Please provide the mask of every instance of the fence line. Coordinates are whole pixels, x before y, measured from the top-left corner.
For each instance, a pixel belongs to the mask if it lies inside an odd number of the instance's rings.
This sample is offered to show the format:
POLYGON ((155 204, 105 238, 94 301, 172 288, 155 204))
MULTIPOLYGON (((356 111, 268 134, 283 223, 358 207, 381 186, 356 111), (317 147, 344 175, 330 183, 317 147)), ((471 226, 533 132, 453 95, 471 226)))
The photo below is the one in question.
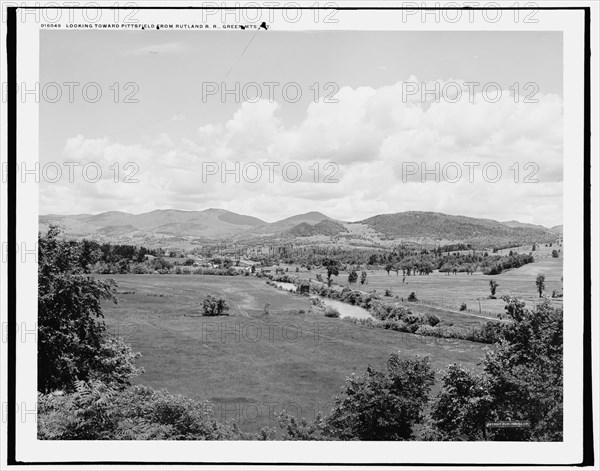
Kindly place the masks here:
MULTIPOLYGON (((443 303, 437 303, 432 301, 426 300, 418 300, 417 303, 436 308, 439 308, 456 311, 460 311, 460 308, 456 307, 457 306, 450 305, 443 303)), ((485 315, 489 317, 496 317, 497 314, 490 311, 468 308, 467 308, 462 311, 472 314, 476 314, 485 315)))

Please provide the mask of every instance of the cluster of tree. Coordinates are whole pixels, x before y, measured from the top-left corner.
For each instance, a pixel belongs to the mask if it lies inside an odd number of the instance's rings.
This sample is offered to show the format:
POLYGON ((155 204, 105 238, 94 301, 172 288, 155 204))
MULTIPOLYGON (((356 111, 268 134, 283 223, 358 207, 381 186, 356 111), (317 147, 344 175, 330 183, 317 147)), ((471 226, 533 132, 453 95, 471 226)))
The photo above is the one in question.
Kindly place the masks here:
POLYGON ((173 264, 163 259, 164 251, 160 249, 150 249, 143 246, 104 243, 100 244, 95 241, 85 239, 80 241, 70 240, 64 242, 74 247, 79 253, 79 263, 84 273, 116 274, 121 273, 152 273, 156 271, 172 269, 173 264))
POLYGON ((82 246, 82 252, 87 255, 88 270, 97 273, 130 273, 135 266, 146 266, 148 255, 161 258, 164 254, 163 249, 150 249, 143 246, 104 243, 100 244, 95 241, 84 240, 79 242, 82 246))
POLYGON ((410 313, 412 314, 403 319, 396 320, 392 319, 381 321, 368 318, 361 318, 361 319, 346 317, 344 321, 373 328, 379 328, 418 335, 425 337, 430 337, 442 339, 454 339, 491 344, 498 341, 501 324, 495 321, 489 321, 477 327, 464 327, 454 326, 452 323, 440 321, 438 325, 434 323, 437 316, 427 316, 417 313, 410 313))
POLYGON ((358 290, 353 290, 347 287, 340 291, 326 286, 311 284, 310 287, 311 292, 318 295, 350 304, 361 307, 368 310, 372 307, 374 301, 379 300, 380 296, 376 292, 364 293, 358 290))
POLYGON ((436 270, 450 274, 465 273, 472 274, 476 271, 482 271, 487 274, 497 274, 512 268, 516 268, 528 263, 533 263, 533 255, 512 253, 507 256, 470 253, 462 254, 458 253, 440 254, 434 251, 416 255, 407 256, 397 261, 398 254, 390 257, 383 266, 389 275, 392 271, 399 275, 401 271, 403 276, 417 275, 427 275, 436 270))
POLYGON ((279 429, 267 427, 257 433, 242 433, 234 421, 218 422, 210 403, 141 386, 121 388, 98 381, 76 382, 73 393, 40 395, 38 406, 38 439, 49 440, 409 440, 415 438, 414 427, 425 419, 424 409, 429 400, 429 393, 435 379, 428 358, 406 359, 397 354, 391 354, 383 372, 369 366, 361 376, 353 373, 348 377, 341 395, 334 398, 331 412, 311 422, 282 412, 278 417, 279 429))
POLYGON ((316 246, 304 246, 295 248, 287 252, 284 256, 277 258, 265 255, 251 258, 257 261, 263 261, 272 263, 276 260, 288 264, 294 264, 306 266, 322 266, 326 260, 335 260, 341 265, 351 264, 354 265, 361 265, 366 264, 370 255, 374 252, 373 249, 357 248, 347 248, 334 245, 316 246))
MULTIPOLYGON (((416 245, 404 244, 390 250, 378 250, 359 248, 354 249, 341 248, 333 246, 295 249, 285 257, 263 256, 253 258, 267 267, 280 262, 300 265, 309 269, 315 266, 338 268, 338 274, 345 266, 351 272, 369 266, 375 268, 384 268, 389 275, 391 271, 404 276, 419 275, 427 275, 436 270, 450 274, 465 273, 472 274, 476 271, 493 274, 512 268, 518 267, 533 261, 533 257, 529 255, 510 252, 509 255, 489 254, 487 252, 465 251, 472 250, 471 244, 455 244, 425 248, 416 245)), ((353 275, 349 279, 350 284, 356 282, 353 275)), ((328 282, 332 278, 328 276, 328 282)))
POLYGON ((419 313, 415 313, 410 309, 402 306, 398 306, 393 303, 379 301, 375 301, 371 306, 370 313, 381 322, 383 328, 406 332, 415 333, 421 325, 437 326, 441 321, 437 316, 430 314, 425 315, 419 313))
POLYGON ((218 267, 223 268, 229 268, 235 265, 239 266, 239 261, 238 259, 237 263, 233 260, 227 257, 214 257, 210 259, 210 263, 218 267))
POLYGON ((434 383, 434 374, 428 358, 403 358, 398 354, 392 353, 387 361, 385 371, 380 371, 369 366, 362 375, 351 374, 347 379, 341 395, 335 397, 331 413, 319 421, 312 435, 320 432, 321 439, 348 440, 409 440, 414 438, 414 426, 425 420, 424 409, 427 404, 430 390, 434 383))
POLYGON ((209 294, 204 298, 203 303, 203 316, 219 316, 228 315, 229 310, 230 308, 228 304, 225 299, 209 294))
MULTIPOLYGON (((88 276, 82 263, 81 245, 60 239, 56 228, 52 227, 39 240, 39 255, 38 438, 55 440, 115 440, 119 439, 168 440, 451 440, 513 440, 561 441, 563 417, 563 312, 545 300, 532 311, 515 299, 507 300, 507 322, 498 325, 498 341, 485 355, 482 372, 474 372, 452 364, 444 371, 440 392, 432 398, 431 391, 435 378, 428 357, 407 358, 395 353, 390 355, 383 370, 367 367, 365 373, 349 375, 340 395, 335 397, 331 411, 313 421, 296 418, 284 413, 279 416, 279 429, 266 428, 255 434, 242 433, 234 422, 217 422, 208 403, 141 386, 130 386, 130 379, 142 372, 135 365, 136 354, 120 338, 111 336, 102 320, 101 299, 113 299, 114 284, 88 276), (528 420, 529 427, 492 429, 487 426, 489 421, 528 420)), ((360 303, 395 320, 405 320, 412 314, 379 304, 377 297, 347 290, 344 297, 361 296, 360 303)), ((224 303, 208 298, 207 309, 224 307, 224 303)))
POLYGON ((38 438, 45 439, 236 440, 290 440, 437 441, 478 440, 503 441, 563 441, 562 311, 554 309, 547 303, 537 307, 535 312, 525 310, 522 303, 512 299, 507 309, 512 321, 502 330, 501 339, 485 355, 482 372, 471 371, 457 364, 449 365, 443 372, 441 390, 433 397, 431 390, 435 382, 435 375, 428 357, 405 358, 399 353, 391 353, 382 371, 370 366, 361 374, 353 373, 347 378, 340 394, 334 397, 331 411, 311 421, 290 415, 284 411, 278 416, 278 429, 268 427, 255 434, 241 432, 234 422, 217 422, 210 403, 141 386, 118 389, 100 382, 78 382, 73 393, 40 395, 39 403, 38 438), (489 422, 510 421, 527 421, 528 426, 509 428, 489 428, 489 422))
POLYGON ((367 280, 368 276, 367 272, 365 270, 361 270, 360 275, 360 279, 358 273, 358 272, 356 268, 352 268, 349 273, 348 278, 348 283, 350 284, 354 284, 358 282, 362 285, 363 285, 367 284, 367 280))
MULTIPOLYGON (((157 272, 161 273, 202 275, 227 276, 236 276, 241 274, 241 272, 233 268, 210 268, 200 267, 189 269, 179 266, 175 266, 170 269, 162 271, 160 270, 157 272)), ((248 276, 248 272, 244 272, 245 275, 248 276)))
POLYGON ((45 393, 59 389, 72 390, 75 381, 90 381, 95 380, 123 385, 142 372, 135 365, 134 361, 137 356, 119 337, 110 334, 102 318, 101 301, 105 299, 117 302, 113 294, 116 287, 114 282, 98 279, 88 275, 89 260, 85 254, 86 244, 59 238, 60 230, 52 225, 46 234, 39 237, 38 290, 38 390, 45 393))
POLYGON ((150 274, 155 273, 164 274, 175 273, 179 274, 184 273, 228 275, 236 275, 237 271, 229 269, 240 263, 226 257, 214 257, 209 260, 210 266, 202 267, 206 269, 195 272, 180 268, 194 266, 194 260, 174 251, 167 252, 163 249, 149 249, 143 246, 104 243, 100 244, 94 241, 86 240, 78 241, 70 240, 69 244, 79 246, 81 255, 80 264, 84 267, 85 273, 114 274, 132 273, 137 274, 150 274), (167 258, 177 258, 177 260, 167 260, 167 258))
POLYGON ((533 262, 533 257, 530 255, 510 252, 509 255, 504 256, 500 255, 490 255, 486 253, 482 255, 478 254, 454 254, 448 255, 438 258, 437 263, 437 269, 441 272, 453 273, 464 272, 471 274, 476 271, 481 271, 487 274, 496 274, 511 268, 517 268, 525 264, 533 262))
MULTIPOLYGON (((125 259, 131 262, 140 262, 144 261, 147 255, 157 256, 164 255, 163 249, 151 249, 141 246, 103 243, 99 247, 102 253, 100 259, 100 261, 107 263, 115 263, 123 259, 125 259)), ((98 242, 84 240, 83 243, 94 246, 98 245, 98 242)))
MULTIPOLYGON (((77 263, 83 273, 100 272, 110 271, 113 273, 125 273, 129 271, 130 264, 145 260, 146 255, 154 255, 158 252, 144 247, 140 247, 129 245, 100 244, 95 241, 85 239, 80 241, 64 239, 62 242, 72 250, 78 254, 77 263)), ((55 226, 51 226, 53 237, 59 236, 60 230, 55 226)))
MULTIPOLYGON (((376 319, 364 319, 344 318, 345 321, 368 326, 432 337, 451 339, 460 339, 484 343, 492 343, 498 340, 501 326, 500 321, 489 321, 479 326, 473 326, 468 328, 455 326, 450 322, 441 322, 437 316, 417 313, 408 308, 399 305, 394 301, 387 301, 376 292, 364 293, 358 290, 353 290, 347 287, 340 291, 326 286, 313 284, 309 287, 313 293, 318 295, 361 307, 367 310, 376 319)), ((416 296, 412 292, 407 301, 417 301, 416 296)))
POLYGON ((483 373, 476 373, 457 365, 448 366, 442 380, 442 389, 433 402, 430 423, 432 431, 431 439, 454 440, 458 439, 477 440, 509 440, 562 441, 563 408, 563 310, 552 307, 547 300, 532 310, 525 309, 524 303, 512 298, 505 308, 509 322, 502 327, 499 341, 492 350, 488 350, 483 361, 483 373), (531 427, 517 428, 487 428, 485 423, 504 420, 528 421, 531 427))
POLYGON ((490 275, 494 275, 502 273, 504 271, 514 268, 518 268, 526 264, 534 262, 533 256, 528 254, 513 254, 505 257, 501 257, 485 267, 484 274, 490 275))
POLYGON ((240 273, 232 267, 239 264, 228 258, 214 258, 209 261, 212 266, 208 266, 193 268, 186 268, 194 266, 194 260, 189 258, 182 257, 178 260, 172 261, 168 260, 161 255, 149 257, 145 257, 152 254, 144 252, 143 247, 140 248, 132 246, 119 246, 122 247, 131 247, 136 250, 140 249, 139 253, 143 253, 143 260, 139 262, 140 256, 136 255, 132 258, 120 257, 122 258, 110 258, 106 260, 100 259, 96 263, 89 265, 88 271, 101 274, 123 274, 127 273, 138 274, 186 274, 217 275, 234 276, 240 273))
POLYGON ((500 339, 483 359, 481 372, 472 371, 456 364, 450 365, 443 371, 440 391, 435 395, 430 394, 436 378, 427 357, 406 358, 397 353, 391 353, 382 371, 370 366, 361 374, 353 373, 348 377, 340 394, 334 398, 331 411, 312 420, 292 416, 284 412, 278 417, 279 429, 266 428, 255 434, 242 433, 233 422, 217 422, 209 403, 170 394, 142 386, 119 389, 98 382, 78 383, 73 393, 41 395, 39 405, 39 439, 79 439, 278 440, 349 440, 380 441, 403 440, 436 441, 477 440, 504 441, 561 441, 563 437, 563 423, 562 312, 544 303, 532 311, 524 309, 524 304, 512 299, 507 306, 507 314, 511 321, 503 327, 500 339), (527 426, 506 428, 491 428, 490 423, 499 421, 524 421, 527 426))
POLYGON ((450 365, 443 371, 441 388, 438 394, 431 396, 430 391, 434 383, 431 367, 427 358, 402 358, 396 354, 391 354, 383 372, 370 367, 361 375, 352 374, 347 380, 341 395, 335 398, 333 411, 313 422, 296 420, 288 417, 286 433, 290 439, 305 440, 408 440, 431 441, 481 440, 500 441, 563 441, 563 327, 562 310, 553 308, 547 301, 531 311, 524 308, 524 304, 512 298, 506 306, 508 322, 504 324, 492 349, 488 350, 482 363, 483 372, 474 372, 456 364, 450 365), (521 427, 493 428, 491 423, 500 421, 520 421, 528 424, 521 427))
POLYGON ((427 259, 422 256, 414 256, 412 257, 408 257, 397 263, 393 264, 388 262, 385 266, 385 269, 389 275, 391 271, 395 271, 397 276, 401 270, 403 276, 418 275, 430 275, 436 267, 432 260, 427 259))

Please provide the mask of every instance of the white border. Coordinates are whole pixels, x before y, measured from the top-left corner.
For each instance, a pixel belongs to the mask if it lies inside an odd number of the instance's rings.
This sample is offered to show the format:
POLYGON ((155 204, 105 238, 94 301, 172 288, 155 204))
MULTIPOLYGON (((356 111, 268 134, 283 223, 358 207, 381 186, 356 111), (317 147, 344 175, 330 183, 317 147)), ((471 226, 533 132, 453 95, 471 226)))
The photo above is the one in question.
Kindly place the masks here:
MULTIPOLYGON (((388 443, 356 442, 155 442, 52 442, 36 440, 36 427, 34 421, 17 422, 17 459, 27 461, 195 461, 213 462, 234 461, 261 462, 413 462, 448 463, 452 462, 553 463, 573 463, 581 461, 581 435, 582 315, 566 315, 565 320, 565 440, 561 443, 501 443, 481 442, 443 443, 411 442, 388 443)), ((421 22, 417 15, 400 17, 403 12, 339 11, 336 16, 340 21, 336 24, 316 23, 304 13, 297 23, 278 21, 282 17, 277 14, 271 28, 280 30, 327 29, 351 30, 359 29, 451 31, 546 30, 563 31, 564 63, 564 208, 564 238, 567 251, 564 268, 565 313, 583 313, 583 300, 581 296, 583 256, 582 186, 583 166, 583 94, 583 11, 537 11, 538 24, 515 23, 512 17, 505 16, 495 23, 478 21, 473 23, 421 22)), ((39 75, 39 24, 33 21, 18 24, 18 82, 35 83, 39 75)), ((27 162, 30 169, 38 159, 38 110, 36 104, 18 104, 18 162, 27 162)), ((32 182, 18 185, 18 240, 32 247, 37 240, 38 216, 37 186, 32 182)), ((17 343, 17 403, 32 404, 36 403, 36 343, 17 343)), ((31 294, 37 292, 37 266, 33 263, 17 263, 17 298, 18 320, 32 326, 36 321, 37 301, 31 294)), ((191 11, 155 10, 139 10, 137 17, 147 23, 183 21, 191 23, 191 11)), ((158 6, 156 2, 135 2, 139 5, 158 6)), ((596 352, 598 327, 596 319, 594 331, 596 352)), ((169 6, 190 4, 170 1, 169 6)), ((593 222, 597 230, 597 206, 593 222)), ((506 2, 502 6, 510 6, 515 4, 506 2)), ((592 174, 597 183, 597 172, 592 174)), ((597 150, 597 133, 594 142, 597 150)), ((594 276, 598 268, 596 261, 594 276)))

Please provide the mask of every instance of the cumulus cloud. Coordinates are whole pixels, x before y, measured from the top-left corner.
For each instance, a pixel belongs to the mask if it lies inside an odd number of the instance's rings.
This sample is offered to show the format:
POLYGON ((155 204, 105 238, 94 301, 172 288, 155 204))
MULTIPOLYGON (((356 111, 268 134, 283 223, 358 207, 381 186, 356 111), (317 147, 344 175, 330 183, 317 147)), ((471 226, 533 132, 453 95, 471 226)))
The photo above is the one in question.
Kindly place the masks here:
POLYGON ((407 81, 381 87, 342 87, 335 96, 336 104, 322 100, 308 104, 304 118, 298 123, 286 125, 280 116, 284 104, 262 100, 242 103, 228 119, 199 126, 194 134, 177 139, 163 132, 142 144, 121 144, 108 138, 92 139, 79 135, 65 142, 64 158, 85 162, 95 160, 107 167, 116 161, 121 165, 133 161, 138 162, 140 183, 131 186, 111 184, 109 177, 92 191, 83 184, 62 188, 42 186, 43 202, 70 194, 73 213, 120 209, 138 212, 164 207, 199 210, 213 205, 271 220, 304 211, 319 210, 343 220, 355 220, 379 213, 421 209, 494 218, 553 224, 562 219, 562 172, 563 166, 562 99, 554 94, 538 94, 532 104, 504 89, 498 98, 479 89, 472 93, 458 81, 421 84, 413 77, 407 81), (444 177, 455 178, 457 168, 461 169, 462 178, 449 183, 444 177), (429 94, 436 87, 448 96, 429 94), (262 177, 256 180, 258 167, 262 177))

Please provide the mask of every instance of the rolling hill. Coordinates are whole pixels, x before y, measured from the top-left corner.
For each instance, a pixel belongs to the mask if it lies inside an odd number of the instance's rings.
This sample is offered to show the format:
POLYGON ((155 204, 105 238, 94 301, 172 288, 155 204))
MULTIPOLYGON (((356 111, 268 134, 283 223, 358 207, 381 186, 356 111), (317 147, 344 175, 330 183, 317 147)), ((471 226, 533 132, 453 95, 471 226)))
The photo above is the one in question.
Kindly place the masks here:
POLYGON ((280 235, 290 230, 296 226, 303 224, 314 225, 327 220, 333 221, 331 218, 319 212, 310 212, 293 216, 271 223, 265 223, 265 224, 254 228, 246 232, 244 235, 248 237, 265 236, 275 236, 280 235))
POLYGON ((389 239, 420 240, 435 242, 458 242, 469 243, 475 246, 508 246, 512 244, 519 245, 537 242, 543 242, 555 240, 555 235, 548 230, 528 227, 511 227, 494 220, 450 215, 432 212, 409 211, 399 213, 378 215, 358 222, 367 225, 389 239))
POLYGON ((286 231, 286 234, 298 237, 308 237, 318 235, 332 236, 342 233, 347 232, 345 226, 338 222, 329 219, 325 219, 318 223, 313 225, 306 222, 303 222, 286 231))
POLYGON ((556 233, 559 234, 563 234, 563 225, 557 225, 550 228, 551 231, 556 233))
POLYGON ((545 231, 552 230, 544 226, 527 223, 523 223, 518 221, 512 220, 510 221, 502 221, 501 223, 509 227, 514 228, 524 228, 537 229, 545 231))
POLYGON ((383 241, 387 244, 397 241, 437 244, 458 243, 469 243, 476 247, 507 247, 513 245, 550 242, 556 240, 557 227, 550 229, 516 221, 500 222, 493 220, 450 215, 433 212, 410 211, 391 214, 381 214, 353 223, 337 221, 319 212, 310 212, 289 217, 272 223, 268 223, 255 217, 239 214, 224 210, 211 208, 202 211, 158 210, 136 215, 117 211, 111 211, 95 215, 85 214, 67 216, 47 215, 39 217, 40 230, 45 230, 49 224, 58 224, 63 227, 66 236, 118 243, 125 243, 151 246, 186 247, 199 243, 231 240, 241 244, 252 241, 275 243, 280 240, 292 241, 298 237, 300 243, 308 243, 306 238, 314 236, 330 236, 345 243, 364 242, 366 237, 371 242, 383 241))
POLYGON ((504 221, 501 223, 509 227, 518 228, 524 228, 539 229, 544 231, 548 231, 552 232, 556 234, 563 234, 563 225, 558 225, 550 227, 549 228, 541 225, 526 223, 519 222, 519 221, 512 220, 510 221, 504 221))
POLYGON ((93 215, 58 216, 56 215, 40 216, 39 223, 42 230, 51 223, 58 224, 65 228, 65 234, 79 237, 98 238, 102 239, 111 238, 120 240, 135 239, 151 237, 158 239, 171 236, 178 237, 195 237, 203 239, 218 239, 231 237, 251 228, 267 224, 263 221, 254 217, 243 215, 220 209, 211 208, 203 211, 157 210, 136 215, 127 213, 114 211, 93 215))

